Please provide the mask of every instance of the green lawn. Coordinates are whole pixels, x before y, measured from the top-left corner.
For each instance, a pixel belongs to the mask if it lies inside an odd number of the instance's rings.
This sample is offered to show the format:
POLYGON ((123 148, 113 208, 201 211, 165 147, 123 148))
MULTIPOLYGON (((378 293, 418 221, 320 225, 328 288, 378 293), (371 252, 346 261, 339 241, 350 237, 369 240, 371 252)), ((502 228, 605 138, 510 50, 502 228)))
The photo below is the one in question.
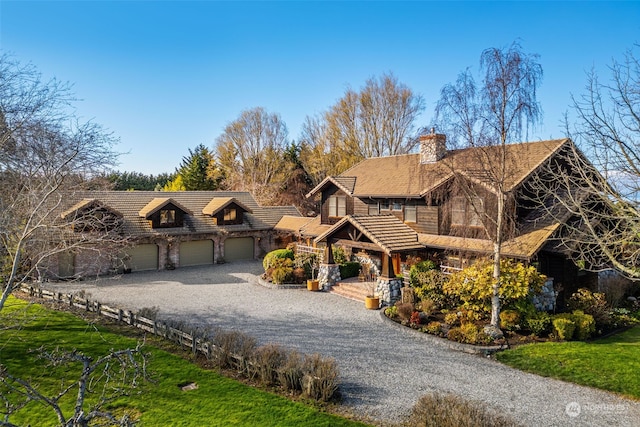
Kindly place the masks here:
MULTIPOLYGON (((211 371, 203 369, 180 357, 148 345, 146 349, 150 354, 148 370, 152 373, 153 383, 144 383, 143 393, 134 393, 113 403, 109 410, 119 414, 126 412, 138 417, 140 426, 215 426, 219 425, 276 426, 360 426, 364 425, 326 413, 314 407, 250 387, 211 371), (182 391, 178 384, 195 381, 199 388, 189 391, 182 391)), ((38 305, 30 305, 12 297, 0 314, 0 362, 14 375, 29 380, 50 395, 60 388, 60 375, 75 378, 78 374, 53 368, 43 369, 42 362, 35 360, 30 350, 43 346, 50 350, 58 346, 69 350, 73 349, 95 355, 106 354, 111 349, 135 347, 136 341, 93 326, 70 314, 48 310, 38 305), (21 328, 7 328, 16 318, 20 319, 21 328)), ((18 425, 51 426, 57 424, 53 411, 41 404, 33 403, 8 420, 18 425)), ((68 414, 75 395, 74 389, 65 405, 68 414)))
POLYGON ((551 377, 615 392, 640 399, 640 330, 640 325, 621 333, 591 342, 551 342, 527 345, 499 353, 496 356, 499 361, 518 369, 544 376, 551 377))

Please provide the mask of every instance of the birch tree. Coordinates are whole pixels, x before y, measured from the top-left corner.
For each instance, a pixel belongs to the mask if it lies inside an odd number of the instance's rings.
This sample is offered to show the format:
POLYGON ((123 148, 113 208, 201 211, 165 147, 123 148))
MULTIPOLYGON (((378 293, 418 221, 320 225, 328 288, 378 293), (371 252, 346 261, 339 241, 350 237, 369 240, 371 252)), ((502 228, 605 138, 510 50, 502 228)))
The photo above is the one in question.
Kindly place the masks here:
POLYGON ((483 51, 480 58, 481 85, 477 87, 470 70, 462 72, 455 83, 444 85, 436 109, 436 121, 441 129, 452 129, 452 139, 458 147, 478 147, 473 151, 477 157, 475 170, 456 170, 451 166, 457 183, 463 187, 469 205, 482 217, 487 238, 493 242, 494 283, 492 299, 491 326, 497 331, 499 327, 500 301, 499 295, 500 281, 500 262, 508 219, 508 206, 512 204, 514 196, 507 184, 510 172, 509 164, 515 160, 508 158, 507 144, 520 141, 541 118, 542 114, 536 95, 543 73, 537 54, 526 54, 516 42, 507 48, 490 48, 483 51), (480 210, 474 200, 481 196, 476 190, 479 181, 495 195, 497 208, 495 216, 480 210), (464 185, 475 180, 471 185, 464 185))

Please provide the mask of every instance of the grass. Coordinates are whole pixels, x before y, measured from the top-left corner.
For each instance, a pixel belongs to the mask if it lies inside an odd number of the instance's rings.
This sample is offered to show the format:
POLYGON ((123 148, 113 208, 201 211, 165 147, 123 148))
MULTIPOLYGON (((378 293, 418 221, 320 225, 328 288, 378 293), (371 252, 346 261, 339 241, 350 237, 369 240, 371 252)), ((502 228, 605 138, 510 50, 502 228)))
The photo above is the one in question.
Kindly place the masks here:
MULTIPOLYGON (((108 409, 116 414, 130 413, 140 426, 242 426, 246 425, 257 426, 364 426, 359 423, 327 413, 319 408, 300 402, 296 402, 279 395, 251 387, 210 370, 204 369, 181 357, 148 344, 143 348, 149 353, 148 368, 154 381, 144 383, 141 389, 111 403, 108 409), (177 385, 195 381, 199 388, 185 392, 177 385)), ((27 303, 12 297, 0 314, 0 363, 6 366, 10 373, 38 385, 38 389, 51 396, 61 388, 61 377, 74 378, 78 375, 69 369, 62 371, 58 368, 45 368, 30 350, 44 347, 51 350, 57 347, 79 351, 96 356, 108 353, 112 349, 132 348, 136 346, 137 340, 113 333, 82 320, 68 313, 49 310, 39 305, 27 303), (21 326, 10 327, 14 323, 21 326)), ((31 403, 9 419, 13 424, 24 425, 53 426, 58 424, 52 410, 41 404, 31 403)), ((64 402, 65 413, 70 414, 76 391, 74 390, 64 402)))
POLYGON ((498 360, 515 368, 543 376, 556 378, 579 384, 598 388, 622 394, 633 398, 640 399, 640 332, 640 325, 624 332, 605 338, 589 342, 550 342, 526 345, 502 352, 496 355, 498 360))

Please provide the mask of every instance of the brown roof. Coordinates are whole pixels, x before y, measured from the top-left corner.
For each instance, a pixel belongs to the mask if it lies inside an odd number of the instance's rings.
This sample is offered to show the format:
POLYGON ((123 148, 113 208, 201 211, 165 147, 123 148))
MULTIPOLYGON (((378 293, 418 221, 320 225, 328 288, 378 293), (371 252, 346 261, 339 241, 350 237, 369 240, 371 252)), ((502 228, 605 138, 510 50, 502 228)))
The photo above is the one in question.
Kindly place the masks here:
POLYGON ((190 210, 174 200, 170 198, 154 198, 146 205, 139 211, 139 216, 148 219, 152 215, 165 206, 172 204, 184 212, 188 214, 193 214, 190 210))
MULTIPOLYGON (((503 256, 514 258, 529 260, 539 251, 560 225, 556 223, 521 235, 513 239, 504 242, 501 249, 503 256)), ((493 251, 493 241, 489 240, 468 238, 443 235, 419 234, 419 241, 424 245, 432 248, 459 251, 465 251, 486 254, 491 254, 493 251)))
POLYGON ((69 204, 73 206, 85 203, 87 199, 94 200, 104 207, 121 214, 123 218, 123 232, 135 236, 162 234, 171 234, 175 235, 199 233, 224 233, 238 231, 252 231, 272 229, 284 215, 299 216, 300 214, 294 206, 266 207, 260 207, 250 193, 233 191, 193 191, 171 192, 139 191, 88 191, 68 195, 69 204), (232 198, 250 210, 244 214, 245 221, 241 224, 217 226, 209 215, 202 214, 203 209, 215 198, 232 198), (148 215, 152 210, 156 210, 170 202, 187 212, 183 227, 169 228, 154 230, 149 221, 140 215, 148 215))
POLYGON ((202 213, 206 215, 212 216, 219 212, 222 209, 233 203, 234 203, 242 209, 247 212, 252 213, 252 210, 244 205, 233 197, 215 197, 203 208, 202 213))
POLYGON ((346 225, 350 224, 365 235, 372 242, 381 248, 381 250, 389 254, 402 251, 424 249, 424 245, 418 242, 418 236, 416 232, 393 215, 382 215, 370 216, 366 215, 360 216, 348 215, 345 217, 324 233, 318 236, 314 241, 319 242, 326 239, 346 225))
MULTIPOLYGON (((495 165, 499 156, 501 147, 492 147, 478 147, 448 151, 445 157, 438 162, 425 164, 421 163, 419 154, 412 154, 365 159, 337 177, 328 177, 311 191, 309 195, 317 193, 330 181, 349 194, 359 197, 422 197, 458 173, 490 187, 495 180, 484 172, 495 165)), ((507 166, 505 180, 505 190, 508 191, 519 185, 547 159, 564 144, 571 140, 565 139, 513 144, 506 145, 507 166)))
POLYGON ((314 238, 328 231, 333 226, 328 224, 321 224, 321 218, 319 215, 313 218, 305 217, 284 215, 274 228, 281 231, 289 231, 304 237, 312 237, 314 238))
POLYGON ((96 206, 104 208, 108 210, 117 216, 122 218, 122 214, 114 209, 104 206, 96 199, 89 198, 85 198, 75 204, 71 207, 61 213, 61 219, 68 219, 69 216, 76 215, 79 211, 87 209, 96 206))

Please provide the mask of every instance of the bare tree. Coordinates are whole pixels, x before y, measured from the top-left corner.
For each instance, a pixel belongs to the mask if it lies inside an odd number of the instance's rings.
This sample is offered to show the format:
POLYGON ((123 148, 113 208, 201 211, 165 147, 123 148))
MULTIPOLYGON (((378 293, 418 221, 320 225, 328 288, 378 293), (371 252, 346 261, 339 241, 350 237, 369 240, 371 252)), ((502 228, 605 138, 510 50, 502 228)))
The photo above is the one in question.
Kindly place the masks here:
POLYGON ((416 147, 418 140, 413 134, 416 119, 424 109, 424 100, 396 78, 393 74, 389 73, 377 78, 369 78, 359 92, 349 88, 342 97, 327 111, 316 117, 306 119, 301 136, 303 159, 306 168, 317 183, 328 175, 339 174, 364 158, 406 154, 416 147))
POLYGON ((0 399, 3 405, 4 420, 0 420, 0 424, 7 426, 15 426, 9 420, 10 416, 17 413, 33 401, 51 408, 60 427, 86 427, 100 421, 102 425, 133 426, 133 421, 125 414, 120 420, 104 409, 106 404, 126 395, 140 386, 141 381, 147 377, 146 368, 146 358, 139 345, 135 348, 116 351, 112 351, 106 355, 95 358, 81 352, 56 350, 50 351, 41 348, 38 352, 50 371, 64 370, 59 391, 55 396, 48 396, 39 390, 36 382, 14 377, 4 366, 0 365, 0 399), (65 414, 65 409, 69 403, 69 396, 74 407, 71 414, 65 414), (71 372, 79 372, 76 379, 71 372))
POLYGON ((62 218, 61 214, 77 192, 95 186, 91 179, 115 164, 117 156, 112 149, 115 139, 95 123, 79 123, 70 109, 73 98, 68 86, 55 81, 43 82, 40 75, 33 66, 24 66, 5 55, 0 58, 0 280, 3 290, 0 300, 0 311, 13 289, 22 282, 34 278, 52 258, 63 252, 85 249, 99 251, 126 243, 126 237, 118 233, 116 223, 109 231, 98 225, 90 230, 87 226, 77 227, 78 217, 73 215, 62 218))
POLYGON ((634 281, 640 279, 640 61, 633 50, 628 50, 620 62, 614 61, 610 67, 611 75, 609 80, 601 82, 593 71, 588 74, 586 90, 582 96, 573 99, 572 109, 577 119, 572 127, 567 123, 568 132, 577 143, 559 157, 557 163, 546 165, 545 173, 535 184, 539 190, 535 194, 541 206, 546 206, 545 215, 555 221, 570 218, 557 244, 583 268, 592 271, 601 271, 613 268, 634 281))
POLYGON ((472 151, 476 157, 471 169, 460 170, 452 162, 449 166, 465 196, 468 204, 483 221, 486 237, 493 242, 494 283, 492 301, 491 326, 497 329, 499 325, 500 301, 499 295, 500 281, 500 261, 505 234, 509 227, 509 206, 513 205, 514 195, 509 183, 515 170, 511 166, 518 160, 510 157, 507 145, 518 141, 526 131, 540 120, 542 112, 536 97, 536 91, 542 77, 542 68, 538 62, 538 56, 524 53, 517 42, 505 49, 491 48, 482 52, 480 59, 480 70, 484 75, 479 91, 469 70, 460 74, 455 84, 446 85, 441 92, 441 97, 436 108, 436 122, 445 129, 452 129, 453 142, 462 147, 477 147, 472 151), (495 215, 476 200, 483 198, 487 188, 496 197, 495 215))
POLYGON ((222 135, 217 138, 217 152, 220 164, 226 180, 226 186, 231 189, 251 191, 260 202, 268 202, 282 181, 278 179, 283 169, 283 153, 289 145, 287 126, 278 114, 268 112, 261 107, 243 111, 237 119, 227 125, 222 135))

